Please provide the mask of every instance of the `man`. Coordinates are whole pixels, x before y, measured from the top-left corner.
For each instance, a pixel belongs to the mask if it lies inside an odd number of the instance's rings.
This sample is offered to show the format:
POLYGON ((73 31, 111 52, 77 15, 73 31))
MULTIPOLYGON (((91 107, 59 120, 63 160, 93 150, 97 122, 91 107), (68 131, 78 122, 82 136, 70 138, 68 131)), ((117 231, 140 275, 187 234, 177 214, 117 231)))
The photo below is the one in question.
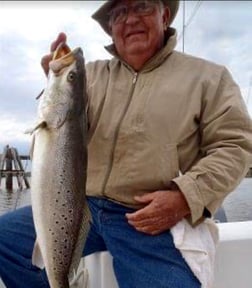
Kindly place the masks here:
MULTIPOLYGON (((111 60, 99 61, 87 64, 88 93, 89 101, 88 109, 89 129, 87 194, 93 218, 90 232, 83 255, 108 249, 113 257, 114 270, 120 288, 143 287, 195 288, 202 286, 174 245, 170 230, 176 223, 185 218, 195 227, 207 217, 211 217, 227 195, 237 186, 247 171, 252 149, 252 125, 238 88, 225 68, 216 64, 175 51, 176 39, 176 31, 170 26, 178 10, 178 1, 146 1, 121 0, 107 2, 92 16, 111 37, 114 43, 106 49, 115 57, 111 60)), ((30 207, 3 216, 0 221, 0 274, 7 287, 49 287, 44 272, 31 265, 31 257, 35 235, 30 207), (17 233, 17 224, 22 228, 17 233)), ((61 41, 66 42, 66 35, 61 33, 51 47, 52 52, 61 41)), ((47 72, 51 54, 42 59, 42 67, 47 72)))

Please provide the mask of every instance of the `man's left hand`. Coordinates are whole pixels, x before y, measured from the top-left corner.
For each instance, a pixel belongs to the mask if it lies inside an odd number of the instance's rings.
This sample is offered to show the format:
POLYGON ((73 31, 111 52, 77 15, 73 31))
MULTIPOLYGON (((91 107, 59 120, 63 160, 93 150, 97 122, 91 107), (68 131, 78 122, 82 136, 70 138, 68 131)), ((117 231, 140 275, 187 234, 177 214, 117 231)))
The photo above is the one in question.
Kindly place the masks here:
POLYGON ((169 229, 186 216, 190 215, 190 210, 186 200, 182 192, 178 190, 174 191, 172 190, 170 191, 158 191, 142 195, 143 196, 136 196, 135 199, 138 202, 147 205, 145 207, 133 213, 127 213, 126 215, 129 224, 135 227, 135 229, 141 232, 152 235, 156 235, 161 233, 169 229))

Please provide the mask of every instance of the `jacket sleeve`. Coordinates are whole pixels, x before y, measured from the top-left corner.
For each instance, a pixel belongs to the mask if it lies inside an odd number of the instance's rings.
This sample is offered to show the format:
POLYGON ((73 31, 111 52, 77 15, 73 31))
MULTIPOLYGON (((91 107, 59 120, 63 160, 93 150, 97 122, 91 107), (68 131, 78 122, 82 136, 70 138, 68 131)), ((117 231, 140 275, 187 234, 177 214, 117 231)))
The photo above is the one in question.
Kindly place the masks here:
POLYGON ((201 115, 199 119, 199 126, 201 138, 200 149, 200 159, 189 171, 173 180, 178 186, 184 195, 187 201, 191 211, 191 223, 195 224, 202 219, 207 210, 213 215, 226 196, 235 189, 246 174, 252 162, 252 123, 241 95, 239 88, 233 80, 226 68, 222 68, 222 72, 217 81, 217 77, 212 77, 205 86, 202 101, 201 115))

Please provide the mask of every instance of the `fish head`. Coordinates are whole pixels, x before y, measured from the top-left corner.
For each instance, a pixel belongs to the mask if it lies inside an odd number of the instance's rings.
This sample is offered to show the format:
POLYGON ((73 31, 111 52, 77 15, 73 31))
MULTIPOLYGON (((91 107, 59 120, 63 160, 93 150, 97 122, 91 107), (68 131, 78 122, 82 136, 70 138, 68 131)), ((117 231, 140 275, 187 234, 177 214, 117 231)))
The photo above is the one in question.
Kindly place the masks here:
POLYGON ((85 68, 85 63, 82 49, 79 47, 71 51, 69 47, 65 44, 60 44, 55 52, 52 60, 49 64, 49 72, 47 82, 47 86, 40 98, 39 108, 39 118, 45 122, 48 129, 53 128, 59 128, 67 121, 79 116, 79 115, 85 111, 85 101, 86 103, 85 94, 86 81, 85 68))

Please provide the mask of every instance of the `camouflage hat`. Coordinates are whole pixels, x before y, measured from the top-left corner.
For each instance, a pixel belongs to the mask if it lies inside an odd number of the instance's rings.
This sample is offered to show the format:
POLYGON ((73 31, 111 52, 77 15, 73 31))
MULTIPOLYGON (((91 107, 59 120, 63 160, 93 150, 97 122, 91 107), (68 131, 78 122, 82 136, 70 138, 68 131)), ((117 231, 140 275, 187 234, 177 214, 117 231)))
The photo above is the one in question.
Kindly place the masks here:
MULTIPOLYGON (((117 0, 108 0, 92 15, 92 18, 98 22, 104 30, 106 33, 110 35, 109 22, 109 13, 115 4, 117 0)), ((163 0, 161 1, 165 4, 164 5, 169 7, 171 14, 170 21, 170 25, 173 21, 178 11, 179 5, 179 0, 163 0)))

